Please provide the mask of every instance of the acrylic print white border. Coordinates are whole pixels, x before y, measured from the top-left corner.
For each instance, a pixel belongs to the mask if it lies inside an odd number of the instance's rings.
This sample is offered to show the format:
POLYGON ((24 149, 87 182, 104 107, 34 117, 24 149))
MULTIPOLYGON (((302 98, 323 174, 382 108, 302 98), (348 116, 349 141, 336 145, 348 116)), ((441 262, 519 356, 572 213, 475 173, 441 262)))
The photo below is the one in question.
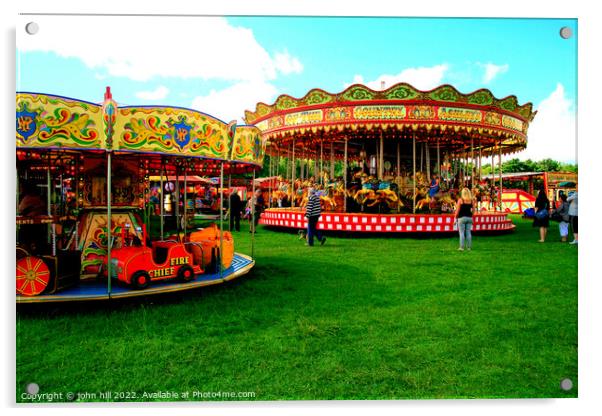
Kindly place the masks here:
MULTIPOLYGON (((572 2, 562 1, 528 2, 521 0, 507 0, 499 2, 432 0, 428 2, 392 2, 373 0, 366 2, 344 0, 330 1, 226 1, 209 3, 178 1, 128 1, 80 2, 31 0, 27 2, 6 2, 2 18, 4 33, 8 35, 3 43, 3 71, 2 95, 5 110, 2 114, 4 138, 12 137, 15 81, 14 50, 15 17, 18 12, 69 13, 178 14, 225 14, 368 15, 493 17, 574 17, 579 19, 579 161, 582 204, 582 224, 594 224, 593 210, 600 205, 599 171, 594 169, 595 163, 602 155, 595 121, 599 120, 595 97, 600 97, 600 79, 599 42, 602 38, 599 11, 593 7, 594 2, 572 2)), ((481 414, 505 415, 509 412, 552 415, 591 414, 594 407, 599 404, 600 374, 600 331, 594 318, 602 316, 598 295, 602 293, 599 274, 594 272, 594 259, 598 253, 599 225, 584 227, 581 234, 579 272, 579 399, 553 400, 497 400, 401 402, 335 402, 251 403, 168 404, 146 405, 138 409, 135 404, 110 406, 84 405, 19 409, 19 413, 59 415, 81 414, 82 410, 91 415, 121 414, 125 411, 131 415, 165 412, 176 415, 221 414, 271 415, 290 414, 305 415, 309 412, 320 414, 341 413, 357 415, 375 411, 381 414, 417 413, 459 415, 481 414)), ((13 406, 15 394, 14 301, 10 279, 4 279, 2 328, 6 342, 2 344, 5 373, 2 383, 2 403, 9 415, 17 412, 13 406)), ((14 233, 4 232, 1 249, 6 276, 12 275, 14 268, 12 252, 14 233)), ((4 139, 3 144, 3 176, 10 179, 13 175, 12 140, 4 139)), ((2 215, 11 225, 15 207, 2 203, 2 215)), ((7 180, 8 193, 14 196, 14 186, 7 180)))

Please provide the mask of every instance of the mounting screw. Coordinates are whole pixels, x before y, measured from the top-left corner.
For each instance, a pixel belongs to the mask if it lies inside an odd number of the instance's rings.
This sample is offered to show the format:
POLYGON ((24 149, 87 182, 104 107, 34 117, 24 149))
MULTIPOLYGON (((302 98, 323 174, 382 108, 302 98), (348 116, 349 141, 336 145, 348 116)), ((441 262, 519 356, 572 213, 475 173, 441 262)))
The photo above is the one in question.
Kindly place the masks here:
POLYGON ((572 32, 571 28, 565 26, 560 29, 560 36, 564 39, 568 39, 572 36, 572 32))
POLYGON ((39 26, 37 23, 33 22, 28 22, 25 27, 25 31, 29 34, 32 35, 36 34, 39 30, 39 26))
POLYGON ((573 383, 571 379, 567 378, 565 379, 563 379, 560 384, 561 389, 568 391, 572 389, 573 387, 573 383))
POLYGON ((40 389, 39 390, 39 385, 36 383, 28 383, 26 387, 26 392, 29 394, 34 395, 38 393, 40 389))

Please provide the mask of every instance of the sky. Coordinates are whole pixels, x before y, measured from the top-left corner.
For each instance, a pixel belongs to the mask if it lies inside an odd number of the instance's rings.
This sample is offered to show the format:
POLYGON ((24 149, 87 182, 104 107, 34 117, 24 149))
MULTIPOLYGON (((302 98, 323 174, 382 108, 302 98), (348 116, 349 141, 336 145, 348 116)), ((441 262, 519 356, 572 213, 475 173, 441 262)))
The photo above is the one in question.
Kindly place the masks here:
POLYGON ((256 17, 62 16, 19 16, 17 35, 17 90, 55 94, 95 102, 102 102, 105 86, 111 86, 114 99, 121 105, 167 105, 194 108, 227 122, 235 119, 242 123, 245 109, 253 111, 258 102, 272 104, 281 93, 301 98, 311 89, 319 88, 335 94, 353 83, 363 83, 376 90, 402 81, 422 90, 429 90, 443 84, 451 84, 464 94, 486 87, 498 98, 516 94, 520 105, 531 101, 538 112, 529 129, 527 149, 510 157, 538 160, 550 158, 569 163, 576 163, 577 42, 577 19, 514 19, 316 17, 256 17), (29 21, 35 21, 40 28, 34 36, 20 30, 29 21), (571 27, 572 36, 565 40, 559 35, 562 27, 571 27))

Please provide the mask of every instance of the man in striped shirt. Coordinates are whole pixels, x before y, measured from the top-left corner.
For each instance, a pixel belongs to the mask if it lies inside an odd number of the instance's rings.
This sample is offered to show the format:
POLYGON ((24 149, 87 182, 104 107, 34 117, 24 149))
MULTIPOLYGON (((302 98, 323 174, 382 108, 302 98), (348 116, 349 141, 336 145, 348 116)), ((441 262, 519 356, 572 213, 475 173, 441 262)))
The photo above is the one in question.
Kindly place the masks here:
POLYGON ((307 203, 305 216, 308 220, 307 239, 307 245, 313 246, 314 235, 322 246, 325 243, 326 239, 317 229, 317 224, 319 220, 321 213, 320 198, 318 194, 314 188, 309 188, 308 192, 309 196, 308 203, 307 203))

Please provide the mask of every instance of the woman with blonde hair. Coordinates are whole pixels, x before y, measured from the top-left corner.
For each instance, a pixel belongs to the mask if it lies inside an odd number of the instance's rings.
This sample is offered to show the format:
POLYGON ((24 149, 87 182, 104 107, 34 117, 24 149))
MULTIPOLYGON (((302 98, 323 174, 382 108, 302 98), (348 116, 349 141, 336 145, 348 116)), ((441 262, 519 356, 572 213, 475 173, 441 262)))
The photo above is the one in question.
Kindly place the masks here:
POLYGON ((472 246, 472 237, 471 232, 473 221, 474 200, 471 191, 466 187, 461 190, 461 197, 458 199, 455 217, 456 217, 456 222, 460 237, 460 244, 459 251, 463 251, 464 249, 471 250, 472 246))

